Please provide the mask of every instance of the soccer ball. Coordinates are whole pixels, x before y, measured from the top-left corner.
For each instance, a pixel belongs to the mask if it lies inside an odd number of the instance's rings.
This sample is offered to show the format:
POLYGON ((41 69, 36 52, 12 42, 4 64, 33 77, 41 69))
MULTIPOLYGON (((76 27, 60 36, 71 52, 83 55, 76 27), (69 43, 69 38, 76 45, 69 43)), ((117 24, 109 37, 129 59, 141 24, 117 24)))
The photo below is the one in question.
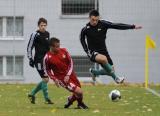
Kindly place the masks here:
POLYGON ((117 101, 121 99, 121 95, 119 90, 112 90, 109 95, 109 98, 113 101, 117 101))

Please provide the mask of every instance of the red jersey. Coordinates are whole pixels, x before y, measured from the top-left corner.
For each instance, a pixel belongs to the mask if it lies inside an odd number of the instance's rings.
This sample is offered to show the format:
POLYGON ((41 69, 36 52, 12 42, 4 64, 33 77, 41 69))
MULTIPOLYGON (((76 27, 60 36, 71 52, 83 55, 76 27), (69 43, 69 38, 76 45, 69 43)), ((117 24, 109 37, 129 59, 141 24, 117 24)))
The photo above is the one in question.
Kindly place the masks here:
POLYGON ((50 78, 54 80, 56 79, 60 80, 64 80, 65 75, 66 76, 69 76, 74 73, 73 70, 73 63, 71 58, 69 54, 65 48, 60 48, 59 52, 55 54, 49 51, 50 52, 47 52, 44 58, 43 63, 43 67, 45 72, 50 78))

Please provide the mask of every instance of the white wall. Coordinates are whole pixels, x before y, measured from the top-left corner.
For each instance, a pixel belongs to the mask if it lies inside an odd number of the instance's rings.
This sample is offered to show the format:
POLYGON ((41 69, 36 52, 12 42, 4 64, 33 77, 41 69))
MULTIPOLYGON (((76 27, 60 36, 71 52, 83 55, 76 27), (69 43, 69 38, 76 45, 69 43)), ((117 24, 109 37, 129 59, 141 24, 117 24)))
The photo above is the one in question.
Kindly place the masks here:
MULTIPOLYGON (((160 32, 159 34, 160 27, 159 23, 160 17, 159 9, 160 9, 160 0, 139 0, 141 1, 135 0, 99 0, 100 4, 100 13, 102 18, 108 20, 115 22, 120 22, 125 23, 142 25, 144 29, 140 30, 128 30, 124 31, 114 30, 109 30, 108 33, 106 43, 108 47, 111 56, 114 62, 116 68, 116 72, 120 75, 124 73, 128 81, 133 82, 144 82, 144 47, 145 35, 148 34, 152 36, 157 43, 160 43, 160 40, 157 38, 160 37, 160 32)), ((32 82, 39 82, 40 78, 35 69, 30 68, 28 64, 28 60, 26 56, 26 52, 27 44, 29 40, 29 37, 32 32, 36 30, 37 25, 37 21, 39 17, 45 17, 48 21, 48 30, 51 34, 51 36, 56 36, 61 40, 62 46, 68 48, 72 56, 73 55, 85 55, 79 41, 79 34, 82 27, 88 22, 88 18, 79 18, 71 19, 61 18, 61 0, 16 0, 15 15, 18 16, 24 16, 24 40, 18 41, 15 42, 15 48, 16 54, 21 55, 25 55, 24 70, 24 76, 25 80, 23 82, 27 83, 32 82)), ((0 0, 0 16, 13 16, 14 12, 13 0, 0 0)), ((0 55, 7 55, 12 54, 12 41, 8 41, 0 40, 0 55)), ((157 51, 155 54, 156 58, 159 56, 157 51)), ((154 70, 158 71, 157 66, 154 70)), ((155 76, 160 75, 156 73, 155 76)))
MULTIPOLYGON (((107 41, 106 42, 108 46, 108 48, 112 57, 118 74, 124 74, 126 77, 127 81, 134 82, 144 82, 144 65, 145 37, 147 34, 151 35, 156 42, 158 47, 157 50, 154 55, 150 53, 150 58, 152 61, 160 56, 158 52, 159 52, 160 48, 159 47, 160 40, 158 39, 160 36, 159 29, 160 31, 159 19, 160 21, 160 13, 158 9, 160 9, 160 1, 158 0, 139 0, 141 1, 135 0, 107 0, 103 0, 101 12, 103 20, 104 19, 109 20, 115 22, 126 23, 131 24, 135 24, 143 26, 143 30, 131 30, 127 31, 111 30, 108 31, 107 41)), ((150 66, 153 66, 154 70, 150 69, 150 72, 154 72, 152 71, 159 72, 156 65, 155 64, 159 65, 157 60, 155 60, 154 64, 150 62, 150 66)), ((152 73, 151 78, 153 77, 157 77, 160 73, 152 73)), ((152 81, 159 81, 160 83, 160 79, 157 79, 152 81)))

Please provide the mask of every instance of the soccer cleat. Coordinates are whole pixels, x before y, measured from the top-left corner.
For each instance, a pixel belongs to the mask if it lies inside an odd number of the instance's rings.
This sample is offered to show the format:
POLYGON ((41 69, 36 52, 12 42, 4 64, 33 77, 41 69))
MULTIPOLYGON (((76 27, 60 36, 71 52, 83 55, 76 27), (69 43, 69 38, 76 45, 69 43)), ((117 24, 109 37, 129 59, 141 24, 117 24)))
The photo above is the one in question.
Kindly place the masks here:
POLYGON ((67 102, 64 106, 64 108, 68 108, 73 104, 69 101, 69 97, 68 96, 67 102))
POLYGON ((55 104, 48 98, 45 102, 45 104, 55 104))
POLYGON ((83 102, 77 105, 78 110, 79 109, 89 109, 88 106, 86 106, 83 102))
POLYGON ((115 80, 116 83, 118 84, 122 84, 123 83, 125 78, 123 77, 117 77, 115 80))
POLYGON ((96 76, 93 72, 93 69, 91 68, 90 67, 89 71, 92 77, 93 82, 94 86, 96 82, 96 76))
POLYGON ((34 96, 30 94, 28 94, 28 97, 31 103, 34 104, 35 104, 35 96, 34 96))

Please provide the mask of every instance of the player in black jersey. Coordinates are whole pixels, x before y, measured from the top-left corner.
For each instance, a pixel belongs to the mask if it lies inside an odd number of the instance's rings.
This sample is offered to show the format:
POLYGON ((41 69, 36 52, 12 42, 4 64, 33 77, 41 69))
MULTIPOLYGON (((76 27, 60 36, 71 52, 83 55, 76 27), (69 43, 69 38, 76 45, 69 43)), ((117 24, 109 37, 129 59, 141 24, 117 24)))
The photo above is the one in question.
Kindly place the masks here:
POLYGON ((92 62, 95 62, 101 65, 102 67, 102 69, 101 70, 97 70, 92 68, 89 70, 92 75, 92 78, 95 84, 95 77, 99 75, 108 75, 112 77, 115 81, 117 83, 123 83, 124 79, 124 77, 117 77, 115 73, 112 60, 108 52, 105 41, 106 39, 107 30, 110 29, 117 29, 121 30, 132 29, 140 29, 143 27, 139 26, 126 24, 118 23, 113 23, 108 21, 102 20, 99 19, 99 12, 96 10, 92 10, 89 15, 90 22, 86 24, 86 25, 81 31, 80 36, 80 40, 84 50, 92 62))
POLYGON ((32 91, 28 96, 31 102, 31 103, 35 104, 35 97, 36 93, 40 91, 41 89, 43 92, 43 94, 45 99, 45 103, 49 104, 53 104, 53 103, 48 96, 48 88, 47 84, 49 80, 49 77, 46 75, 45 74, 43 67, 43 59, 45 55, 49 50, 49 33, 50 32, 46 31, 47 24, 47 20, 44 18, 40 18, 38 22, 38 27, 39 29, 31 34, 29 42, 28 41, 27 53, 29 60, 29 65, 34 68, 34 66, 35 66, 38 72, 42 79, 42 80, 32 91), (33 59, 32 52, 33 48, 35 48, 35 52, 34 57, 33 59))

